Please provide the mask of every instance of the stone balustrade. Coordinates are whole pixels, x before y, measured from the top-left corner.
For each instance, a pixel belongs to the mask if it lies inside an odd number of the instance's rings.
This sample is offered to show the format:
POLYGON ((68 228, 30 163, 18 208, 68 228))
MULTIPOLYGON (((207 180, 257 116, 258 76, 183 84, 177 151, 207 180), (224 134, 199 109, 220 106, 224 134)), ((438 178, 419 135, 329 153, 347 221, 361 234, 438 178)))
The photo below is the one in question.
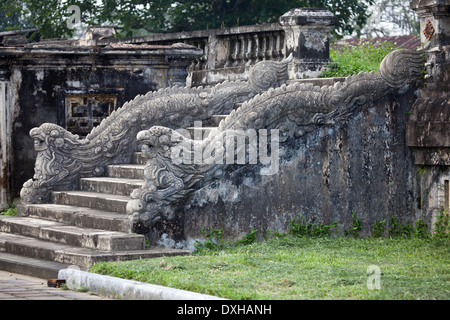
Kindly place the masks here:
POLYGON ((294 58, 289 68, 289 79, 313 78, 318 76, 329 62, 329 34, 330 30, 336 22, 336 17, 330 12, 325 9, 311 8, 302 8, 300 9, 293 9, 281 16, 278 23, 185 32, 156 34, 148 36, 123 39, 110 39, 97 41, 97 45, 108 45, 114 42, 137 44, 170 45, 177 43, 184 43, 201 48, 204 52, 203 56, 192 63, 190 67, 187 83, 194 86, 219 83, 225 80, 247 80, 249 67, 261 61, 268 60, 280 61, 292 53, 294 58))

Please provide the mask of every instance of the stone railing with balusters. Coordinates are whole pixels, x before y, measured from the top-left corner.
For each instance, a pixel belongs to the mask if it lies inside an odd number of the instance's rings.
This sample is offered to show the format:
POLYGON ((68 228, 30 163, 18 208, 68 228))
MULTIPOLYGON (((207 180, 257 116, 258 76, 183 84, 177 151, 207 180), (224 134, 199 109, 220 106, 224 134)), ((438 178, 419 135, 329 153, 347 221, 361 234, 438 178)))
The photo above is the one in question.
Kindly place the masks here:
POLYGON ((194 61, 190 67, 187 83, 193 86, 219 83, 225 80, 247 80, 250 67, 258 62, 268 60, 281 61, 292 52, 294 58, 289 67, 289 80, 317 77, 329 62, 329 33, 336 21, 335 15, 325 9, 311 8, 301 8, 299 9, 292 9, 279 18, 279 23, 185 32, 156 34, 149 36, 124 39, 97 40, 97 45, 106 45, 115 41, 122 43, 163 45, 171 45, 177 43, 183 43, 195 46, 202 49, 204 53, 202 57, 194 61))

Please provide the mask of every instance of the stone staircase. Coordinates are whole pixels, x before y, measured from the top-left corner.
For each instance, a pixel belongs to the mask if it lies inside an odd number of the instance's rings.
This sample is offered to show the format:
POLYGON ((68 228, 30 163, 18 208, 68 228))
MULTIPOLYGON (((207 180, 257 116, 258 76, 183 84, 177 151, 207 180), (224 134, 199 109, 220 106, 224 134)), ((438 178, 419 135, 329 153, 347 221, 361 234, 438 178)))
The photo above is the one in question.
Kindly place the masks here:
MULTIPOLYGON (((56 278, 59 270, 72 265, 87 269, 95 263, 105 261, 118 261, 149 258, 174 255, 187 255, 191 253, 187 250, 154 248, 146 248, 144 235, 131 233, 132 227, 126 213, 126 206, 132 191, 144 183, 143 173, 146 159, 137 151, 131 164, 111 165, 107 167, 105 177, 81 178, 81 190, 52 192, 51 203, 45 204, 18 205, 17 216, 0 216, 0 269, 45 278, 56 278)), ((201 129, 203 138, 228 115, 222 114, 213 116, 201 129)), ((194 131, 199 128, 187 128, 194 139, 194 131)), ((313 85, 324 85, 329 83, 322 83, 324 79, 317 79, 321 81, 313 85)), ((236 103, 234 109, 239 108, 243 103, 236 103)), ((294 81, 311 82, 311 80, 305 79, 294 81)))
MULTIPOLYGON (((131 225, 126 214, 126 207, 133 189, 139 188, 144 182, 143 174, 145 166, 145 158, 138 152, 134 154, 133 164, 108 165, 105 176, 92 178, 82 178, 80 191, 56 191, 52 193, 52 202, 48 204, 38 204, 18 205, 17 216, 0 216, 0 270, 4 270, 48 279, 57 277, 58 271, 72 265, 87 269, 95 263, 105 261, 118 261, 150 258, 174 255, 186 255, 190 253, 186 250, 153 248, 145 249, 145 235, 131 234, 131 225)), ((228 115, 213 115, 209 123, 212 127, 201 127, 205 138, 210 130, 228 115)), ((194 127, 188 129, 193 135, 194 127)), ((237 108, 242 104, 235 104, 237 108)))
POLYGON ((0 270, 4 270, 48 279, 57 277, 58 271, 71 265, 86 269, 97 262, 152 258, 154 257, 189 254, 188 250, 150 248, 146 250, 144 235, 130 233, 131 226, 125 212, 126 205, 132 190, 139 187, 143 182, 144 161, 140 153, 136 153, 133 164, 107 166, 106 176, 102 177, 81 179, 81 191, 58 191, 52 193, 52 203, 46 204, 18 205, 18 216, 0 216, 0 270))

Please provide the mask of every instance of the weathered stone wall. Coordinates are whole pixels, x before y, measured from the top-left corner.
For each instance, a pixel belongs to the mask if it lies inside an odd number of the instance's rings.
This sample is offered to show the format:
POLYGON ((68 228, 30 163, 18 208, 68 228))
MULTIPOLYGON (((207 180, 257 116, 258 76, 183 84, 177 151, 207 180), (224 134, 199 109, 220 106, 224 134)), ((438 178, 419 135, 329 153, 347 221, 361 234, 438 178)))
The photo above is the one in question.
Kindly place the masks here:
POLYGON ((128 48, 108 48, 78 47, 71 43, 58 42, 30 44, 24 48, 18 47, 0 48, 1 61, 0 68, 9 74, 6 78, 9 84, 8 119, 4 122, 11 128, 9 132, 2 133, 2 138, 10 137, 9 153, 1 157, 5 167, 2 171, 2 206, 16 198, 24 182, 34 175, 33 169, 36 158, 33 142, 29 135, 30 130, 46 122, 54 123, 66 128, 69 114, 66 97, 73 96, 89 99, 93 98, 100 99, 104 96, 113 97, 115 102, 115 110, 138 95, 174 85, 185 85, 188 64, 201 54, 201 50, 191 47, 177 48, 169 46, 164 47, 128 48))
POLYGON ((410 7, 417 13, 420 21, 420 35, 426 58, 426 84, 420 91, 420 97, 416 100, 409 113, 406 131, 406 142, 411 151, 417 173, 416 182, 418 193, 416 202, 419 209, 424 215, 431 216, 433 224, 437 217, 445 208, 449 207, 450 199, 449 183, 450 179, 450 64, 450 0, 425 0, 419 1, 413 0, 410 7))
POLYGON ((322 126, 302 137, 289 140, 282 145, 279 173, 272 175, 260 175, 261 165, 247 165, 239 167, 220 180, 204 187, 183 200, 181 204, 168 208, 165 213, 170 219, 163 220, 155 225, 155 239, 164 238, 179 241, 202 238, 201 230, 214 228, 222 230, 226 239, 236 240, 252 230, 288 232, 290 220, 301 214, 312 222, 328 224, 339 222, 338 232, 342 232, 352 226, 352 210, 363 224, 362 236, 370 234, 374 222, 396 216, 401 223, 413 223, 420 218, 430 222, 429 213, 419 210, 416 200, 418 196, 417 175, 411 152, 405 142, 406 117, 411 105, 417 97, 415 87, 397 97, 391 93, 375 104, 359 106, 346 121, 330 126, 322 126))

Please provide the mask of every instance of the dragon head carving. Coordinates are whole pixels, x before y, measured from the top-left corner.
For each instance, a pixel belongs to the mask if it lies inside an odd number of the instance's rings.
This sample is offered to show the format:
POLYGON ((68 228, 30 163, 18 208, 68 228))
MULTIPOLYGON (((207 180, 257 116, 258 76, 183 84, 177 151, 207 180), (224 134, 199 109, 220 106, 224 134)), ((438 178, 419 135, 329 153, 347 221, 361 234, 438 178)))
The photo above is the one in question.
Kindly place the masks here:
POLYGON ((23 203, 44 203, 49 201, 49 196, 51 191, 59 188, 67 187, 73 180, 70 176, 74 169, 79 167, 77 161, 70 156, 70 151, 80 144, 78 136, 72 134, 63 128, 55 124, 49 123, 44 123, 39 127, 31 129, 30 135, 34 140, 34 148, 38 153, 35 165, 35 173, 32 179, 25 182, 20 193, 23 203), (63 185, 57 184, 64 179, 63 185))

